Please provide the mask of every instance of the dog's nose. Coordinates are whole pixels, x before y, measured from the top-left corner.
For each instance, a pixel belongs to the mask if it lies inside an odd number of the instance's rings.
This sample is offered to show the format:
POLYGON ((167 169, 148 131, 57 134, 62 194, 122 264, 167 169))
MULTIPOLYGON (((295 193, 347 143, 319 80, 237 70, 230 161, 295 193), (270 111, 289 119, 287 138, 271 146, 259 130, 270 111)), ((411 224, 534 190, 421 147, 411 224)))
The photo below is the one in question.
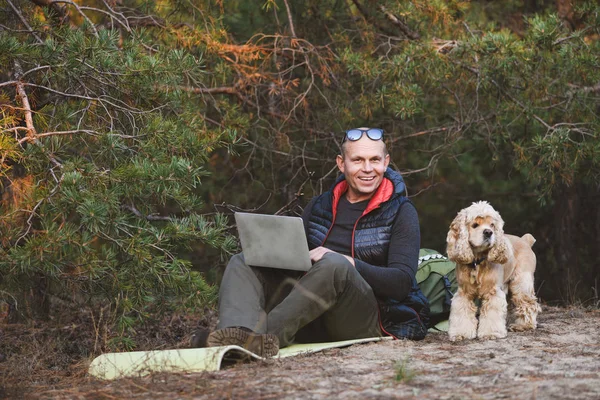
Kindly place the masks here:
POLYGON ((493 232, 493 231, 489 229, 485 229, 483 232, 484 237, 486 238, 490 238, 492 236, 493 232))

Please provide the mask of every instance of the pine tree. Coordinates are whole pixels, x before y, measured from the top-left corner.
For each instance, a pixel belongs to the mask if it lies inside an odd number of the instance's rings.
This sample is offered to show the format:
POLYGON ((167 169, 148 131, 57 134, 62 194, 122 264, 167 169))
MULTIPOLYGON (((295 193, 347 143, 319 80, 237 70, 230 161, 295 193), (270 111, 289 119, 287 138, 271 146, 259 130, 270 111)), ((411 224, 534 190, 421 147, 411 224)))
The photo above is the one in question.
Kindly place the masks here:
POLYGON ((80 3, 56 3, 48 8, 24 1, 7 0, 0 41, 0 70, 4 79, 0 86, 1 119, 0 152, 2 202, 0 210, 0 292, 16 314, 43 317, 48 311, 48 299, 53 298, 98 309, 109 306, 122 333, 142 319, 173 308, 199 310, 215 301, 215 287, 208 284, 199 272, 192 270, 187 252, 199 243, 229 254, 237 245, 229 231, 227 218, 220 214, 206 215, 201 187, 208 174, 206 166, 214 149, 227 149, 238 140, 236 126, 244 126, 235 109, 218 110, 228 123, 221 126, 208 125, 201 111, 211 107, 201 96, 182 89, 193 85, 201 91, 209 79, 201 49, 184 43, 187 29, 181 17, 192 11, 173 4, 171 9, 147 5, 158 14, 127 15, 107 5, 96 8, 80 3), (174 22, 159 18, 160 14, 169 15, 174 22), (33 299, 22 293, 35 293, 33 299))
MULTIPOLYGON (((1 290, 6 299, 31 286, 72 299, 104 297, 119 314, 124 328, 153 307, 187 299, 198 304, 214 299, 214 289, 205 286, 185 255, 201 242, 227 253, 236 248, 222 215, 213 216, 214 208, 225 212, 240 208, 277 213, 298 213, 305 199, 328 188, 337 174, 334 160, 345 128, 374 125, 385 129, 393 165, 402 172, 421 215, 423 245, 443 250, 446 227, 458 210, 474 200, 490 199, 516 234, 531 231, 538 239, 539 279, 547 281, 543 289, 561 288, 568 276, 570 289, 598 277, 595 267, 600 247, 600 223, 600 213, 592 206, 600 194, 598 143, 600 10, 595 2, 452 1, 280 0, 250 1, 170 0, 157 3, 138 0, 53 2, 43 0, 6 0, 0 36, 0 70, 2 214, 1 290)), ((204 258, 195 260, 196 266, 209 262, 204 258)))

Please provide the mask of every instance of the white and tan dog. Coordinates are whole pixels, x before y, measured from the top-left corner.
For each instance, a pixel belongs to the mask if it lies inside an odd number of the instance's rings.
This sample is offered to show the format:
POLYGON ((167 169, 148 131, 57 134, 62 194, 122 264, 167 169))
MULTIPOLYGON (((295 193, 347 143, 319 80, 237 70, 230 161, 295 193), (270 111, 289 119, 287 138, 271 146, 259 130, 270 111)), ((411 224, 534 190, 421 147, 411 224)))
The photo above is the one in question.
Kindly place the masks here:
POLYGON ((498 212, 487 202, 481 200, 460 211, 451 224, 447 237, 447 252, 449 259, 455 262, 458 285, 457 292, 452 300, 449 321, 449 335, 451 341, 476 338, 487 339, 503 338, 507 336, 507 295, 511 302, 511 323, 509 327, 510 331, 521 331, 537 328, 537 315, 541 310, 534 292, 534 273, 536 265, 536 257, 531 248, 535 241, 531 234, 526 234, 521 237, 505 234, 503 230, 504 222, 498 212), (478 321, 475 299, 481 299, 478 321))

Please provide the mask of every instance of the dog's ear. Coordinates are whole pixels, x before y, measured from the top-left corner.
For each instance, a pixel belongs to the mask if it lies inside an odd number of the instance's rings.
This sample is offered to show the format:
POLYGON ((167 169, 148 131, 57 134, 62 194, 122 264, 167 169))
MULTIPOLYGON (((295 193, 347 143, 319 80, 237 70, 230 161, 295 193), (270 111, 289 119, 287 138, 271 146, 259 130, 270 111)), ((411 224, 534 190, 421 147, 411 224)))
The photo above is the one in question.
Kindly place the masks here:
POLYGON ((499 214, 495 214, 494 217, 494 227, 495 243, 493 247, 489 250, 487 259, 491 262, 502 264, 506 263, 508 260, 508 247, 507 240, 504 234, 503 228, 504 222, 499 214))
POLYGON ((447 250, 448 258, 461 264, 471 264, 474 260, 474 256, 469 243, 469 233, 467 225, 467 214, 465 210, 461 210, 451 224, 447 236, 447 250))

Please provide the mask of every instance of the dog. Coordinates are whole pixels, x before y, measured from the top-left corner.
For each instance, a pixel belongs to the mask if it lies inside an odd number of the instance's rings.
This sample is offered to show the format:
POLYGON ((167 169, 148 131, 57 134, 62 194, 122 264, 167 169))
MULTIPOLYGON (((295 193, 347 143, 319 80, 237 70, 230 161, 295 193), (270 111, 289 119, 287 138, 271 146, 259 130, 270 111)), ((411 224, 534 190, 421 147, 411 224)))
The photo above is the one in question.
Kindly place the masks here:
POLYGON ((530 330, 537 328, 537 316, 541 309, 534 292, 534 273, 536 266, 536 257, 532 249, 536 239, 529 233, 519 237, 503 233, 504 222, 499 213, 486 201, 479 201, 460 211, 451 224, 447 236, 447 250, 448 258, 456 263, 456 270, 458 289, 451 302, 448 333, 451 341, 479 338, 484 339, 506 338, 507 334, 507 297, 510 297, 511 307, 509 330, 514 331, 530 330), (479 321, 477 317, 476 299, 480 299, 479 321))

